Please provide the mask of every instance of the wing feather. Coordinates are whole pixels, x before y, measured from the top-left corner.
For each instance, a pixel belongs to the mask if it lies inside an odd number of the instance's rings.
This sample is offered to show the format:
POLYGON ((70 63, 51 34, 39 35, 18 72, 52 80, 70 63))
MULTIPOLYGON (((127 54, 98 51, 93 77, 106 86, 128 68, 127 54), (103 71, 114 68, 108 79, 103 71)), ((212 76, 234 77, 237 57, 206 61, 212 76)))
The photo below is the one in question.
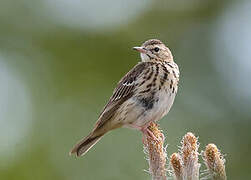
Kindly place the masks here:
POLYGON ((150 64, 146 62, 142 62, 140 63, 139 63, 121 79, 118 84, 116 88, 114 89, 113 94, 104 108, 102 112, 99 117, 99 119, 96 124, 95 129, 101 128, 104 124, 112 118, 116 111, 120 106, 122 104, 133 95, 133 93, 138 82, 137 83, 138 78, 141 74, 150 64))

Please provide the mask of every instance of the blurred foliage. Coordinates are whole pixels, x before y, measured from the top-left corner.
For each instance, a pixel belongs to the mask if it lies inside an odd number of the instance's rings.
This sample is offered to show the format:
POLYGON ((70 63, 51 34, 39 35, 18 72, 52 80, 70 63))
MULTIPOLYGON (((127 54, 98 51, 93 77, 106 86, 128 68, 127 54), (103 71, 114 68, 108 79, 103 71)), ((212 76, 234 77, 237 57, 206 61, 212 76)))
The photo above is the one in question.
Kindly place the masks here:
MULTIPOLYGON (((116 84, 121 77, 140 60, 139 55, 130 48, 139 45, 144 41, 151 38, 158 38, 167 44, 173 52, 176 63, 180 66, 181 76, 180 88, 174 105, 168 116, 162 119, 160 123, 167 138, 169 156, 176 148, 182 135, 189 131, 193 132, 198 136, 202 147, 211 142, 215 143, 226 155, 226 171, 229 179, 250 179, 249 164, 251 157, 248 151, 251 146, 250 121, 251 115, 249 110, 251 103, 251 96, 245 95, 246 102, 238 101, 238 92, 231 90, 231 84, 222 77, 217 68, 217 62, 226 62, 223 56, 216 56, 214 49, 215 38, 222 23, 219 19, 231 7, 239 5, 233 1, 199 0, 180 1, 148 1, 143 7, 131 9, 134 5, 133 1, 124 2, 118 1, 132 15, 126 19, 117 10, 113 17, 119 16, 122 20, 105 26, 106 19, 101 13, 115 13, 113 6, 98 13, 95 18, 103 19, 104 24, 95 26, 86 26, 90 21, 84 21, 80 27, 76 27, 68 22, 63 21, 54 18, 57 12, 54 8, 60 8, 66 14, 75 14, 56 0, 52 9, 45 5, 49 1, 12 0, 0 2, 0 70, 5 76, 0 77, 1 86, 0 91, 0 98, 7 96, 9 100, 1 101, 0 132, 2 147, 0 151, 0 179, 10 180, 15 179, 101 179, 144 179, 151 178, 143 170, 147 165, 144 156, 140 133, 129 129, 118 129, 108 134, 85 156, 79 159, 67 155, 69 151, 76 141, 88 134, 116 84), (13 89, 16 81, 22 84, 13 89), (10 75, 17 81, 7 80, 10 75), (21 101, 16 100, 21 96, 26 98, 21 101), (29 109, 23 113, 22 107, 29 109)), ((95 9, 100 7, 98 2, 94 1, 91 7, 95 14, 95 9)), ((244 78, 242 82, 249 82, 248 76, 244 78)), ((231 69, 221 68, 222 73, 231 69)), ((242 0, 239 4, 249 3, 242 0)))

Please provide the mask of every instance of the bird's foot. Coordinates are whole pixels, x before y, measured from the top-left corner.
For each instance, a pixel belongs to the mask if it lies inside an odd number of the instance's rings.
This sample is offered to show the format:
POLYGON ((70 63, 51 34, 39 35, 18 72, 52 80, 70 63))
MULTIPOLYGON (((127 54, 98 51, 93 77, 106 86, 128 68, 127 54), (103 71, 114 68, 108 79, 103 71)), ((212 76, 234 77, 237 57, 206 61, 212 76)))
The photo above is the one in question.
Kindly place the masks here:
MULTIPOLYGON (((145 126, 147 127, 143 127, 141 130, 143 134, 143 140, 144 138, 144 137, 148 137, 157 142, 161 142, 160 141, 148 127, 150 126, 145 126)), ((144 144, 144 141, 143 142, 144 144)))
POLYGON ((148 127, 149 127, 150 123, 148 123, 142 127, 141 126, 133 125, 131 123, 130 127, 134 129, 136 129, 142 132, 143 136, 142 137, 142 143, 145 144, 146 144, 147 140, 146 142, 147 138, 151 138, 153 140, 157 142, 161 142, 160 141, 148 127))

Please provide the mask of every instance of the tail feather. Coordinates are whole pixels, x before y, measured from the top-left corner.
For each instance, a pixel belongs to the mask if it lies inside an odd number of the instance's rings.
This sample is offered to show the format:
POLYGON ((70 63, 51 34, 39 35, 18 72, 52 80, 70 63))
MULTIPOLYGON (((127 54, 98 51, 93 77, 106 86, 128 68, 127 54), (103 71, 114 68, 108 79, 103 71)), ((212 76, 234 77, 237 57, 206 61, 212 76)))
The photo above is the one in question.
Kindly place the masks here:
POLYGON ((102 138, 103 134, 102 135, 94 136, 92 133, 89 135, 78 143, 79 144, 76 144, 70 152, 70 156, 71 155, 76 153, 77 156, 82 156, 88 152, 89 150, 90 149, 102 138))

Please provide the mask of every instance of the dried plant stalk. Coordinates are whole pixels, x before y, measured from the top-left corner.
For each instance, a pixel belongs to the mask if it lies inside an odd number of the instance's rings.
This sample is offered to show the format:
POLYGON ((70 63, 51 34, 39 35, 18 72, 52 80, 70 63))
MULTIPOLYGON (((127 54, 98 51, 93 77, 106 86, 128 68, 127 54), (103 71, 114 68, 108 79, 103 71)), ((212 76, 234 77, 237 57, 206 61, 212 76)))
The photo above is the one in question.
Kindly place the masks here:
POLYGON ((183 169, 182 160, 180 154, 176 153, 173 153, 170 158, 170 161, 173 172, 174 178, 176 180, 183 180, 183 169))
MULTIPOLYGON (((179 153, 173 153, 170 158, 170 165, 172 169, 172 175, 175 180, 199 180, 199 174, 200 164, 198 160, 199 153, 198 152, 199 145, 198 140, 193 133, 189 132, 182 138, 181 144, 181 148, 179 153)), ((149 170, 152 176, 152 180, 166 180, 167 176, 166 175, 166 154, 164 146, 164 136, 162 132, 158 128, 158 124, 152 123, 148 128, 154 137, 160 140, 157 141, 150 136, 144 135, 145 142, 144 145, 145 150, 148 154, 149 158, 149 170)), ((227 179, 224 165, 225 161, 223 157, 217 148, 214 144, 208 144, 205 151, 202 155, 205 163, 209 172, 209 176, 202 178, 202 179, 223 180, 227 179)))
POLYGON ((206 147, 205 151, 203 155, 203 158, 206 165, 209 171, 209 173, 212 179, 215 180, 225 180, 227 179, 226 175, 224 162, 225 162, 224 158, 223 157, 216 146, 217 145, 212 144, 208 144, 206 147))
POLYGON ((199 171, 200 165, 198 162, 198 154, 199 156, 198 150, 199 146, 197 138, 195 137, 193 133, 189 132, 183 137, 181 151, 181 153, 183 164, 183 168, 184 170, 183 175, 183 179, 188 180, 199 180, 199 171))
POLYGON ((164 146, 164 138, 165 140, 163 133, 158 129, 158 125, 152 122, 148 128, 158 140, 159 141, 154 140, 152 137, 146 136, 144 137, 146 142, 144 143, 144 147, 148 154, 149 158, 149 170, 152 176, 152 180, 166 180, 167 176, 166 175, 166 154, 164 146))

